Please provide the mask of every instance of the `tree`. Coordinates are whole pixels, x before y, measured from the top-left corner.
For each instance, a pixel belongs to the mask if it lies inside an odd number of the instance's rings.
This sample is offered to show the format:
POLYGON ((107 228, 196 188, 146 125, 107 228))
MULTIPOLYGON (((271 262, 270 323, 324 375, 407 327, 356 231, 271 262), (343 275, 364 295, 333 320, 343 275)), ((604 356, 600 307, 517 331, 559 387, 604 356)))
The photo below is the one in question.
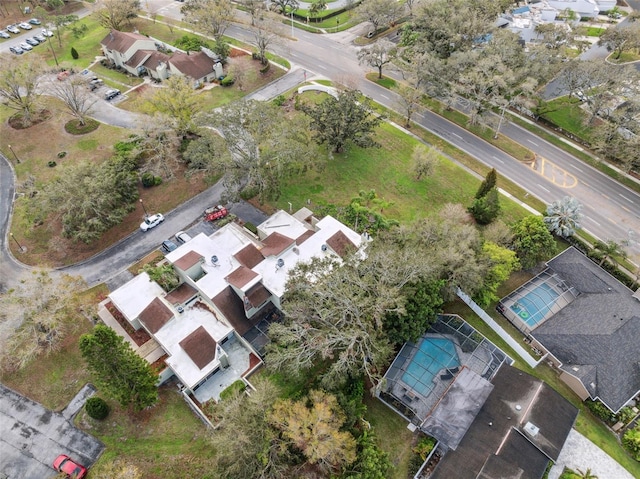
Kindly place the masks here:
POLYGON ((140 135, 136 137, 137 143, 136 155, 142 164, 139 169, 139 174, 150 173, 154 176, 160 175, 166 179, 172 179, 179 164, 176 153, 179 145, 179 140, 176 135, 160 122, 155 124, 147 124, 140 135))
POLYGON ((441 312, 441 308, 444 303, 442 292, 445 285, 445 280, 424 281, 408 284, 403 290, 406 300, 404 307, 404 313, 393 312, 386 315, 384 319, 384 326, 390 340, 394 343, 400 345, 408 341, 417 341, 437 319, 437 314, 441 312))
POLYGON ((556 200, 547 206, 546 213, 544 220, 547 226, 552 233, 563 238, 568 238, 574 235, 581 226, 580 222, 583 215, 580 212, 582 207, 581 203, 573 197, 566 196, 560 200, 556 200))
POLYGON ((200 135, 195 139, 191 140, 182 155, 187 164, 190 174, 199 172, 203 172, 207 175, 215 175, 220 165, 230 161, 228 152, 225 141, 220 135, 215 132, 204 128, 200 135), (216 159, 225 157, 219 161, 216 159))
POLYGON ((221 40, 234 17, 234 9, 230 0, 188 0, 181 9, 181 13, 183 14, 186 21, 193 24, 197 24, 199 29, 203 30, 207 34, 213 37, 217 41, 221 40))
POLYGON ((605 29, 599 39, 598 44, 605 47, 608 51, 613 52, 615 59, 619 59, 624 52, 638 47, 640 44, 640 22, 631 22, 624 26, 618 26, 605 29))
POLYGON ((94 329, 92 333, 81 336, 79 342, 80 351, 98 387, 116 400, 123 406, 129 406, 138 411, 154 405, 158 400, 158 393, 156 384, 158 380, 157 374, 153 373, 149 364, 142 358, 136 354, 128 343, 112 329, 104 325, 98 324, 94 329))
POLYGON ((636 427, 632 429, 628 429, 624 434, 622 439, 622 443, 627 450, 630 451, 635 460, 640 460, 640 426, 636 426, 636 427))
POLYGON ((575 38, 575 34, 572 28, 566 23, 540 23, 535 26, 534 30, 537 35, 539 40, 545 45, 545 47, 556 51, 567 45, 573 44, 575 38))
POLYGON ((13 332, 9 334, 6 343, 0 347, 0 364, 5 371, 14 371, 22 368, 38 357, 59 349, 68 332, 74 329, 75 313, 77 306, 77 294, 86 287, 81 278, 64 275, 53 275, 43 270, 38 271, 34 270, 20 278, 16 287, 0 295, 0 322, 13 332))
POLYGON ((605 242, 597 240, 594 244, 594 248, 598 253, 601 257, 599 265, 602 266, 605 261, 610 261, 615 256, 619 256, 626 259, 626 253, 620 244, 612 240, 609 240, 605 242))
POLYGON ((167 122, 176 133, 177 136, 183 136, 195 130, 194 119, 202 109, 202 100, 188 78, 181 75, 174 75, 163 82, 162 88, 155 89, 151 96, 145 101, 144 108, 149 113, 157 113, 166 117, 167 122))
POLYGON ((273 0, 271 3, 276 6, 276 8, 279 13, 286 14, 289 12, 297 10, 299 8, 299 4, 298 0, 273 0))
POLYGON ((403 11, 403 5, 395 0, 365 0, 358 5, 355 9, 355 16, 362 22, 370 22, 375 32, 383 26, 386 26, 399 19, 403 11))
POLYGON ((487 195, 489 191, 496 187, 497 183, 497 173, 495 169, 496 168, 492 168, 485 177, 476 193, 475 198, 478 199, 483 197, 487 195))
POLYGON ((599 477, 592 473, 591 469, 589 468, 588 468, 584 471, 577 469, 576 472, 577 474, 579 479, 599 479, 597 478, 599 477))
POLYGON ((130 23, 130 19, 135 18, 140 8, 140 0, 103 0, 101 4, 101 9, 97 11, 100 24, 105 28, 120 31, 123 29, 125 21, 126 22, 130 23))
POLYGON ((380 39, 370 46, 362 48, 358 52, 359 64, 365 64, 378 69, 378 78, 382 79, 382 70, 385 65, 392 62, 396 53, 396 47, 394 43, 386 39, 380 39))
POLYGON ((279 43, 279 36, 277 32, 273 30, 271 24, 261 20, 251 29, 253 34, 253 42, 258 50, 258 56, 262 65, 266 65, 268 63, 268 59, 266 55, 267 50, 273 45, 279 43))
POLYGON ((497 218, 500 212, 499 195, 497 188, 495 187, 488 191, 486 195, 476 199, 474 201, 468 210, 479 224, 484 225, 488 224, 497 218))
POLYGON ((165 263, 154 266, 150 264, 146 264, 140 272, 145 271, 149 276, 150 280, 157 283, 167 292, 169 292, 176 288, 180 283, 180 279, 171 264, 165 263))
POLYGON ((411 128, 411 120, 413 115, 420 106, 423 95, 423 92, 415 88, 405 85, 401 85, 398 90, 398 93, 400 97, 399 106, 404 110, 405 120, 405 128, 411 128))
POLYGON ((246 10, 251 16, 251 26, 255 26, 256 19, 257 19, 262 15, 266 8, 264 0, 241 0, 240 3, 246 10))
POLYGON ((231 103, 215 113, 204 117, 203 121, 216 128, 224 141, 225 149, 216 152, 207 169, 223 174, 226 194, 230 198, 237 198, 244 189, 249 196, 257 196, 262 202, 267 198, 277 198, 280 193, 281 183, 285 179, 321 165, 323 161, 317 157, 309 138, 308 125, 303 119, 291 124, 286 117, 284 110, 270 103, 253 101, 231 103))
POLYGON ((532 215, 524 218, 516 223, 512 228, 514 236, 512 247, 518 256, 520 263, 524 269, 534 268, 539 262, 553 256, 556 250, 555 242, 542 217, 532 215))
POLYGON ((86 82, 80 78, 72 77, 71 79, 62 82, 52 83, 51 87, 55 96, 64 102, 70 114, 77 119, 79 125, 84 126, 93 105, 97 102, 96 98, 90 95, 86 87, 86 82))
POLYGON ((310 8, 309 10, 309 14, 313 17, 315 17, 319 15, 322 11, 326 10, 328 5, 327 0, 317 0, 312 3, 310 8))
POLYGON ((482 259, 487 262, 489 266, 482 287, 474 297, 474 301, 482 307, 485 307, 499 300, 497 293, 499 287, 508 279, 512 272, 518 270, 520 266, 519 261, 515 252, 505 247, 500 246, 494 243, 486 241, 483 245, 482 250, 482 259))
POLYGON ((315 133, 316 140, 321 144, 325 143, 336 153, 340 153, 349 142, 364 148, 378 146, 372 137, 374 130, 383 120, 383 116, 374 116, 367 99, 359 100, 360 92, 353 90, 347 90, 339 93, 337 98, 330 96, 317 105, 313 106, 303 105, 302 109, 311 119, 311 128, 315 133))
POLYGON ((346 418, 335 396, 319 390, 311 390, 307 398, 297 401, 286 399, 277 401, 268 416, 268 420, 272 426, 279 430, 284 440, 304 455, 308 463, 315 465, 322 471, 326 473, 336 473, 354 462, 356 458, 356 441, 349 432, 341 430, 346 418))
POLYGON ((27 127, 31 125, 33 118, 40 108, 39 103, 40 96, 38 92, 39 80, 42 71, 41 67, 42 63, 36 59, 32 59, 32 61, 22 61, 15 56, 9 57, 7 53, 2 59, 3 66, 0 72, 0 97, 10 109, 17 111, 20 115, 23 126, 27 127))
POLYGON ((343 479, 386 479, 393 466, 386 453, 380 449, 376 442, 374 433, 365 429, 357 440, 358 448, 357 461, 349 468, 350 472, 345 475, 343 479))
POLYGON ((414 147, 412 155, 413 165, 413 170, 416 175, 416 180, 420 180, 423 176, 427 177, 432 175, 440 160, 438 151, 435 147, 431 146, 427 148, 424 144, 419 144, 414 147))

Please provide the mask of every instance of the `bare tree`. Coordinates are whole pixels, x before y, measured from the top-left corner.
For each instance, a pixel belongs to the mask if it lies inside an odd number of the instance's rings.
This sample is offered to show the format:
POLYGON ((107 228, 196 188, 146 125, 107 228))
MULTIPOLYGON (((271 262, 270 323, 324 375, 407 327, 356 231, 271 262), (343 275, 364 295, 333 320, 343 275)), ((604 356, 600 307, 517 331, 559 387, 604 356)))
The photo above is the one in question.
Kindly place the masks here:
POLYGON ((413 115, 420 106, 423 92, 415 88, 403 84, 397 91, 400 96, 399 105, 403 108, 405 119, 405 128, 411 128, 411 120, 413 115))
POLYGON ((273 22, 267 22, 265 18, 265 21, 258 21, 255 26, 251 28, 253 35, 253 44, 258 48, 258 55, 262 64, 267 65, 268 61, 266 53, 269 47, 278 43, 280 38, 277 32, 272 27, 273 22))
POLYGON ((144 163, 140 169, 141 172, 150 172, 154 174, 159 174, 166 179, 170 179, 174 177, 174 173, 178 166, 178 157, 177 153, 179 142, 178 137, 165 125, 161 122, 146 125, 141 136, 138 148, 144 163))
POLYGON ((54 95, 64 102, 71 115, 75 117, 80 125, 85 126, 87 117, 91 110, 92 106, 96 103, 97 99, 89 94, 86 82, 79 78, 73 76, 70 80, 54 83, 52 85, 54 95))
POLYGON ((29 62, 7 55, 0 56, 3 66, 0 70, 0 97, 10 109, 16 110, 21 116, 22 123, 25 127, 31 125, 33 119, 33 115, 38 112, 40 95, 38 94, 39 78, 42 72, 43 61, 32 57, 29 62))
POLYGON ((241 0, 240 3, 247 11, 251 16, 251 26, 255 26, 256 20, 260 18, 263 14, 266 8, 264 0, 241 0))
POLYGON ((394 43, 386 39, 377 40, 372 46, 365 47, 358 51, 359 64, 365 64, 378 69, 378 78, 382 79, 382 71, 384 66, 392 62, 396 53, 396 47, 394 43))
POLYGON ((375 32, 382 27, 390 24, 401 17, 403 10, 403 4, 394 0, 365 0, 355 8, 356 17, 362 21, 369 21, 373 27, 375 32))
POLYGON ((187 22, 197 24, 206 34, 211 35, 217 42, 221 39, 234 17, 234 8, 230 0, 187 0, 181 10, 187 22))
POLYGON ((135 18, 140 8, 140 0, 103 0, 98 11, 98 17, 101 25, 106 28, 120 31, 124 26, 125 22, 130 22, 130 18, 135 18))

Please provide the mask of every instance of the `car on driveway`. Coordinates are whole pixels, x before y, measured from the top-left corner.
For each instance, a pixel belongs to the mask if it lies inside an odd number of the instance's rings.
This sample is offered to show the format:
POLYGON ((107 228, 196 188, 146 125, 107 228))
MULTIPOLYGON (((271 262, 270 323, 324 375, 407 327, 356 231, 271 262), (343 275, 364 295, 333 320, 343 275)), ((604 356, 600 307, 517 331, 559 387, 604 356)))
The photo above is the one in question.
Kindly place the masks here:
POLYGON ((53 463, 53 468, 58 472, 64 473, 68 478, 77 479, 83 479, 87 473, 87 469, 83 466, 79 464, 72 460, 69 456, 62 454, 57 457, 53 463))
POLYGON ((6 30, 14 34, 18 34, 21 33, 19 28, 15 25, 10 25, 6 27, 6 30))
POLYGON ((18 55, 20 55, 24 53, 24 52, 20 47, 16 46, 12 46, 11 48, 10 46, 10 51, 15 54, 18 55))
POLYGON ((25 42, 23 42, 19 44, 19 46, 22 50, 26 51, 30 51, 34 48, 32 46, 25 42))
POLYGON ((36 18, 33 18, 29 20, 28 23, 34 25, 40 25, 41 23, 41 21, 40 20, 36 18))
POLYGON ((146 217, 144 221, 140 224, 140 229, 144 232, 155 227, 164 221, 164 216, 159 213, 146 217))
POLYGON ((0 38, 4 38, 5 39, 11 38, 11 36, 6 31, 2 30, 0 30, 0 38))
POLYGON ((190 235, 183 231, 179 231, 175 236, 177 241, 181 244, 183 244, 191 240, 192 238, 190 235))
POLYGON ((120 95, 120 91, 116 89, 111 89, 106 92, 104 97, 107 101, 112 99, 119 95, 120 95))
POLYGON ((26 30, 30 30, 33 28, 30 24, 26 22, 23 22, 17 25, 22 29, 26 30))
POLYGON ((161 246, 163 251, 164 251, 168 253, 175 250, 178 246, 173 242, 169 240, 164 240, 166 241, 163 241, 161 246))
POLYGON ((36 46, 39 45, 40 42, 33 37, 32 37, 25 39, 25 42, 32 46, 36 46))
POLYGON ((46 37, 52 37, 54 35, 52 31, 51 30, 43 29, 41 32, 42 35, 46 37))

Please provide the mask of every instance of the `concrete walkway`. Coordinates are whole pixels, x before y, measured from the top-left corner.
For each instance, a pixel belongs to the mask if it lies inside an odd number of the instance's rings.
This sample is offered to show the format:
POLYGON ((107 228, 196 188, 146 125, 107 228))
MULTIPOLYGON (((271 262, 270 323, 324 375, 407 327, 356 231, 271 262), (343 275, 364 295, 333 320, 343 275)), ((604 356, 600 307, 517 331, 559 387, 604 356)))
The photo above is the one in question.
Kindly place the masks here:
POLYGON ((574 429, 572 429, 556 463, 549 472, 548 479, 558 479, 560 476, 565 466, 574 470, 579 469, 584 472, 587 469, 591 469, 592 473, 600 479, 634 479, 632 474, 625 469, 618 463, 601 449, 588 439, 574 429))

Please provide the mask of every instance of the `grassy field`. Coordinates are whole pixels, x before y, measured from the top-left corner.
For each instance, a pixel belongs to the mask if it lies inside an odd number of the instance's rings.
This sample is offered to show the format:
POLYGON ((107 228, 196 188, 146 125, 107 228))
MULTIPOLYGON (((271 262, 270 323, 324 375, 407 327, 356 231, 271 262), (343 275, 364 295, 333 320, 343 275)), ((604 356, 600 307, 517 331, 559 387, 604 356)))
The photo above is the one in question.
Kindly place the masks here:
POLYGON ((591 135, 591 126, 586 123, 589 113, 580 108, 581 102, 576 98, 560 97, 546 103, 546 107, 541 116, 547 119, 567 132, 572 134, 589 142, 593 139, 591 135))

